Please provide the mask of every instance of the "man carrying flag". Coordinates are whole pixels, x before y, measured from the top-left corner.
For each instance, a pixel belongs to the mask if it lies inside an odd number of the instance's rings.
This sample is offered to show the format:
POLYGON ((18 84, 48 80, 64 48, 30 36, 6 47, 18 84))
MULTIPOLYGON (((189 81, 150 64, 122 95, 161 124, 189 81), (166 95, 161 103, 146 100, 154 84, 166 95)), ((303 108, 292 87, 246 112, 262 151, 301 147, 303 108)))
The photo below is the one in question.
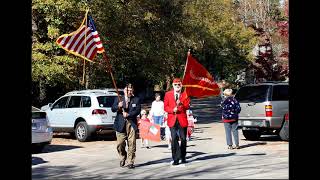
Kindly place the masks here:
POLYGON ((113 112, 117 112, 117 114, 114 125, 114 128, 117 132, 117 150, 119 154, 122 159, 119 166, 124 167, 127 156, 128 158, 128 168, 130 169, 135 168, 134 163, 136 147, 136 140, 135 131, 137 130, 136 123, 136 118, 140 111, 140 103, 138 98, 133 96, 133 88, 131 84, 128 84, 126 87, 125 98, 121 100, 112 72, 111 65, 107 57, 100 38, 97 31, 93 21, 92 17, 88 15, 89 10, 87 10, 84 18, 79 28, 75 31, 69 34, 65 34, 60 36, 56 41, 59 46, 70 53, 80 57, 91 62, 95 57, 97 53, 102 53, 105 60, 115 88, 119 97, 114 101, 112 109, 113 112), (128 154, 125 150, 126 138, 128 142, 128 154), (126 108, 122 107, 126 105, 126 108), (126 102, 122 101, 125 99, 126 102))
POLYGON ((182 163, 186 163, 186 149, 187 143, 186 138, 188 122, 186 112, 190 105, 190 99, 185 92, 181 92, 182 86, 181 79, 175 78, 172 83, 173 87, 173 90, 166 92, 164 99, 164 110, 168 113, 167 124, 170 128, 172 140, 171 143, 171 148, 173 161, 172 165, 178 165, 180 159, 182 163), (179 145, 179 135, 182 143, 179 145))

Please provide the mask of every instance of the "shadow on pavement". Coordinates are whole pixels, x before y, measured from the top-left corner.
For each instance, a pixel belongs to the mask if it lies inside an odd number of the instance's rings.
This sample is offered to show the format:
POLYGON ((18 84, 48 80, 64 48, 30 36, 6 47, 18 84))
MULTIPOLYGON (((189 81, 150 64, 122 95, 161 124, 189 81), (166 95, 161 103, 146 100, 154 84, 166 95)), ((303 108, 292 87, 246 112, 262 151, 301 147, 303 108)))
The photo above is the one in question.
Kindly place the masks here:
POLYGON ((162 148, 168 148, 168 145, 166 144, 162 144, 161 145, 149 146, 153 148, 159 147, 162 148))
POLYGON ((146 166, 154 164, 163 163, 168 163, 173 159, 171 158, 164 158, 162 159, 150 161, 140 164, 135 164, 136 167, 146 166))
POLYGON ((201 140, 212 140, 212 138, 200 138, 195 136, 191 136, 191 141, 193 141, 198 140, 196 141, 201 140))
POLYGON ((101 133, 97 133, 90 141, 114 141, 116 140, 116 136, 115 132, 99 132, 101 133))
POLYGON ((248 140, 244 138, 240 140, 249 141, 282 141, 280 137, 277 135, 263 135, 257 140, 248 140))
MULTIPOLYGON (((82 176, 84 175, 77 173, 76 173, 73 175, 69 175, 73 173, 70 172, 80 172, 84 170, 77 168, 77 166, 40 166, 42 167, 37 167, 32 169, 32 179, 44 179, 48 178, 55 179, 63 177, 63 179, 74 179, 83 178, 82 176)), ((98 175, 91 175, 93 176, 88 175, 87 174, 86 179, 92 179, 90 178, 97 179, 102 179, 102 177, 98 175)))
POLYGON ((240 146, 241 149, 253 146, 261 145, 265 145, 268 143, 264 142, 256 142, 254 143, 243 145, 240 146))
POLYGON ((196 128, 198 127, 194 128, 194 130, 203 129, 212 128, 207 126, 206 127, 196 128))
POLYGON ((277 135, 262 135, 259 139, 259 141, 282 141, 280 137, 277 135))
POLYGON ((201 155, 205 154, 207 153, 195 151, 187 151, 186 159, 188 159, 201 155))
POLYGON ((266 155, 266 153, 252 153, 254 154, 249 154, 237 155, 240 156, 255 156, 262 155, 266 155))
MULTIPOLYGON (((277 168, 277 170, 282 169, 287 169, 287 165, 283 167, 283 162, 274 162, 266 164, 262 164, 254 166, 254 167, 249 164, 254 164, 257 160, 254 158, 245 158, 244 160, 235 162, 227 160, 224 165, 218 165, 212 164, 212 166, 208 166, 204 168, 193 169, 192 171, 182 171, 170 174, 167 174, 166 179, 181 179, 188 175, 188 179, 199 179, 199 176, 203 176, 203 174, 210 173, 214 173, 218 174, 221 173, 221 176, 225 177, 220 179, 251 179, 253 178, 248 178, 248 176, 257 174, 257 172, 252 171, 252 168, 261 169, 265 169, 269 171, 271 171, 272 166, 277 168), (234 172, 230 174, 222 173, 226 168, 230 169, 234 172)), ((204 158, 207 158, 205 159, 216 158, 216 156, 223 157, 234 155, 236 153, 228 153, 230 154, 226 154, 210 155, 204 158)), ((210 179, 214 179, 212 178, 207 178, 210 179)))
MULTIPOLYGON (((149 165, 161 163, 170 163, 172 160, 172 158, 164 158, 162 159, 150 161, 140 164, 136 164, 136 167, 146 166, 149 165)), ((188 160, 190 158, 201 155, 206 154, 206 153, 195 151, 187 151, 187 154, 186 159, 188 160)))
POLYGON ((47 162, 49 161, 45 161, 41 158, 37 157, 32 157, 32 165, 42 164, 47 162))
POLYGON ((73 149, 78 148, 82 148, 81 146, 65 145, 55 145, 49 144, 51 145, 47 145, 43 150, 42 153, 48 153, 60 151, 64 151, 73 149))
POLYGON ((226 154, 220 154, 208 155, 203 157, 199 157, 193 160, 196 160, 194 161, 199 160, 205 160, 212 159, 216 158, 225 157, 231 156, 237 154, 235 153, 230 153, 226 154))
POLYGON ((73 135, 69 133, 53 133, 53 138, 61 138, 68 139, 72 139, 76 140, 76 137, 73 135))
MULTIPOLYGON (((116 135, 114 131, 110 130, 105 130, 101 132, 97 132, 96 134, 93 134, 92 138, 88 141, 112 141, 116 140, 116 135)), ((76 138, 74 134, 66 133, 54 133, 53 138, 57 138, 70 139, 76 140, 76 138)))
MULTIPOLYGON (((152 148, 168 148, 168 145, 166 144, 163 144, 159 145, 149 146, 152 148)), ((191 147, 196 145, 187 145, 187 147, 191 147)))

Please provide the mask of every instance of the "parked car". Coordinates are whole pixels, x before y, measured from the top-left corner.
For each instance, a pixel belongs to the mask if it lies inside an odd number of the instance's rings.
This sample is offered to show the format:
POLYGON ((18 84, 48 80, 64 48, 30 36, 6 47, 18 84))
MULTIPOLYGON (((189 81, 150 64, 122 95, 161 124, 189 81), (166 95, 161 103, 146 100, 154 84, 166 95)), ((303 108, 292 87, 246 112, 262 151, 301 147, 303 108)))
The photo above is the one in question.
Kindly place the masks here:
POLYGON ((289 113, 286 113, 284 117, 284 121, 281 129, 279 133, 280 138, 285 141, 289 141, 289 113))
MULTIPOLYGON (((99 92, 104 93, 112 92, 116 93, 117 92, 115 88, 105 88, 101 89, 93 89, 85 90, 81 90, 82 93, 88 92, 92 92, 99 93, 99 92)), ((124 89, 118 89, 118 91, 120 95, 120 96, 124 96, 124 89)), ((76 93, 80 91, 77 90, 75 91, 68 92, 71 93, 76 93)))
POLYGON ((241 87, 236 94, 235 97, 239 102, 241 107, 241 111, 239 115, 239 126, 242 130, 244 137, 249 140, 257 140, 263 134, 278 134, 283 126, 284 122, 283 116, 290 110, 288 109, 289 103, 289 93, 288 91, 289 87, 288 82, 265 82, 263 83, 255 84, 251 84, 241 87))
POLYGON ((53 134, 52 127, 51 129, 50 124, 47 118, 46 112, 44 112, 39 109, 35 107, 32 107, 32 148, 34 152, 41 152, 45 146, 51 143, 53 134))
MULTIPOLYGON (((102 90, 110 92, 115 92, 116 93, 117 92, 115 88, 104 88, 106 89, 102 89, 102 90)), ((124 96, 124 89, 118 89, 119 94, 122 96, 124 96)))
POLYGON ((41 108, 46 111, 49 120, 54 132, 67 132, 74 133, 79 142, 83 142, 89 140, 97 131, 108 130, 113 130, 113 126, 116 113, 112 112, 111 110, 114 100, 117 96, 117 94, 113 92, 97 90, 84 90, 80 91, 73 91, 68 93, 56 100, 53 104, 51 103, 41 108))

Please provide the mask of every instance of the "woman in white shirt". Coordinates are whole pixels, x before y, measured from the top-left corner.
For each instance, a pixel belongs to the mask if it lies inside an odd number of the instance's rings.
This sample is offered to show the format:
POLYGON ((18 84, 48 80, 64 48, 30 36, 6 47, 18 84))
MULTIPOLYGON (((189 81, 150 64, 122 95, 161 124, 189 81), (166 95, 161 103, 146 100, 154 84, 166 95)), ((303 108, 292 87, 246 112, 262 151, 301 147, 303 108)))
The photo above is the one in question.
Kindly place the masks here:
POLYGON ((155 101, 152 102, 151 111, 150 109, 150 114, 152 117, 154 124, 157 124, 161 126, 163 122, 164 114, 164 104, 162 100, 161 102, 161 95, 158 93, 156 93, 155 96, 155 101))

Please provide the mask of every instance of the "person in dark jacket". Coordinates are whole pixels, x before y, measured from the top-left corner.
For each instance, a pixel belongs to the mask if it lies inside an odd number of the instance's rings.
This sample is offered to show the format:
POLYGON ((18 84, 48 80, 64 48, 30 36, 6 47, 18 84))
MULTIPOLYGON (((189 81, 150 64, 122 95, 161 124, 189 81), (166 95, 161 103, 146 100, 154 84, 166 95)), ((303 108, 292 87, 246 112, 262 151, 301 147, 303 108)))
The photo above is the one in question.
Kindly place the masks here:
POLYGON ((239 143, 238 130, 238 119, 241 108, 239 103, 234 97, 232 93, 232 89, 225 89, 223 93, 225 97, 225 98, 222 104, 222 120, 224 124, 226 136, 227 146, 228 144, 228 149, 234 149, 232 141, 231 131, 232 132, 235 143, 235 149, 240 149, 239 143))
POLYGON ((112 111, 117 113, 114 124, 114 128, 116 132, 117 142, 117 149, 118 153, 121 158, 120 167, 124 167, 127 159, 128 165, 126 166, 130 169, 135 168, 134 164, 136 148, 136 141, 137 121, 137 116, 140 114, 141 108, 140 102, 138 97, 134 97, 133 92, 133 88, 132 84, 128 84, 124 89, 124 96, 119 103, 118 98, 116 98, 112 107, 112 111), (128 154, 126 151, 126 141, 127 139, 128 150, 128 154))

